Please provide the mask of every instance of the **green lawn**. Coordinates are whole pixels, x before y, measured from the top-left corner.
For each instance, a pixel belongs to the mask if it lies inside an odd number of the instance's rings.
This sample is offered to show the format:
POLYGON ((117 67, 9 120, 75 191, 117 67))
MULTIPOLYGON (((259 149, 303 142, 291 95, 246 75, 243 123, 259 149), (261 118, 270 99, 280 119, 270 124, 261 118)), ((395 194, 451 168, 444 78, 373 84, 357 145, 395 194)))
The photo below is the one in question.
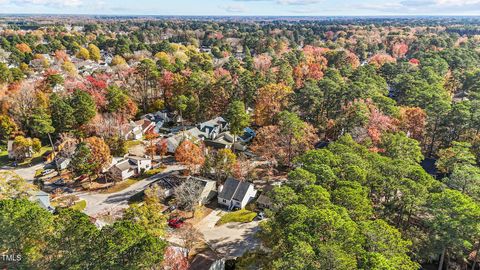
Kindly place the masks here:
POLYGON ((82 200, 77 202, 72 206, 70 207, 75 210, 82 211, 86 208, 86 201, 84 200, 82 200))
POLYGON ((224 214, 216 224, 217 226, 233 222, 240 222, 244 223, 251 222, 256 217, 257 213, 244 209, 242 209, 237 211, 224 214))
POLYGON ((136 180, 141 180, 150 177, 159 173, 163 172, 165 168, 164 167, 160 167, 158 168, 149 170, 143 173, 143 174, 136 177, 131 177, 136 180))
POLYGON ((0 151, 0 166, 5 166, 11 164, 11 162, 8 157, 8 152, 6 151, 0 151))
POLYGON ((134 146, 140 145, 142 142, 138 140, 129 140, 131 141, 126 141, 125 144, 127 149, 129 149, 134 146))

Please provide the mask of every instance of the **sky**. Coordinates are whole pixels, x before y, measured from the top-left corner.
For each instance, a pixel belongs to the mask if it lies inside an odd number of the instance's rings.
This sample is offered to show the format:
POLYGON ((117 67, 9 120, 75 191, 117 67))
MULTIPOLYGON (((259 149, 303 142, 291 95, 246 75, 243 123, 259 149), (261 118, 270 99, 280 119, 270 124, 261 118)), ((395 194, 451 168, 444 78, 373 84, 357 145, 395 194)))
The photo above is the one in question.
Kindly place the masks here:
POLYGON ((480 15, 480 0, 360 0, 356 1, 350 0, 0 0, 0 13, 6 14, 11 13, 66 14, 94 14, 117 15, 222 15, 248 16, 257 15, 280 16, 380 16, 403 15, 480 15))

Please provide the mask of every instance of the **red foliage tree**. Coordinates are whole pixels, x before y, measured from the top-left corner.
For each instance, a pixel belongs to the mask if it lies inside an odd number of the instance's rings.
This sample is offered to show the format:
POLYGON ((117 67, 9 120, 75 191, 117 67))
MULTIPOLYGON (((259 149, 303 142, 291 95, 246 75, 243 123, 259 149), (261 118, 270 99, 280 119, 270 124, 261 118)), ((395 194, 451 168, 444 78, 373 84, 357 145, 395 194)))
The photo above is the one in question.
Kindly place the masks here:
POLYGON ((403 43, 396 43, 392 45, 392 53, 393 57, 398 58, 404 58, 406 54, 408 51, 408 45, 402 42, 403 43))
POLYGON ((395 63, 396 61, 396 59, 388 54, 380 53, 381 54, 376 54, 373 56, 371 58, 369 62, 371 64, 372 64, 378 68, 383 66, 384 64, 389 63, 395 63))

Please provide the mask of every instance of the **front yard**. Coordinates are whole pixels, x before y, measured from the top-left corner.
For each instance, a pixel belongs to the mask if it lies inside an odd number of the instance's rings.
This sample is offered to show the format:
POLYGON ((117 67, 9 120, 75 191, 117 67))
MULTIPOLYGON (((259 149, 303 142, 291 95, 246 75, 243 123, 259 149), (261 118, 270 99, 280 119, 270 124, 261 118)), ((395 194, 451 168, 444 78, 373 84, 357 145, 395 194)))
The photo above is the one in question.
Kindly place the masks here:
POLYGON ((8 157, 8 152, 6 151, 0 151, 0 167, 10 165, 11 163, 11 162, 8 157))
POLYGON ((124 180, 117 183, 105 189, 100 191, 100 193, 106 194, 115 193, 121 191, 138 182, 138 179, 129 178, 129 179, 124 180))
MULTIPOLYGON (((47 151, 51 151, 52 147, 50 146, 42 146, 39 152, 34 153, 32 157, 28 158, 23 161, 18 163, 18 166, 25 166, 30 164, 33 165, 37 164, 43 161, 43 156, 47 151)), ((13 162, 14 161, 8 158, 8 153, 5 149, 5 151, 0 151, 0 167, 4 166, 8 166, 12 165, 13 162)))
POLYGON ((234 222, 247 223, 253 221, 257 214, 254 212, 244 209, 239 210, 234 212, 230 212, 225 214, 217 221, 216 226, 219 226, 228 223, 234 222))

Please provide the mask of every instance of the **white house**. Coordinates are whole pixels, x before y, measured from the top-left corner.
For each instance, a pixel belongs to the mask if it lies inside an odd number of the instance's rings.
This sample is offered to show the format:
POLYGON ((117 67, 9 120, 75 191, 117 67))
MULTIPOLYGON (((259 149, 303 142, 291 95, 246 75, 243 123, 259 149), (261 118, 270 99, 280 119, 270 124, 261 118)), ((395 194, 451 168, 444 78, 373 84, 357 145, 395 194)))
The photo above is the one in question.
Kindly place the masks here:
POLYGON ((29 158, 33 156, 33 148, 34 147, 30 146, 27 148, 25 148, 23 153, 20 153, 16 147, 14 143, 14 140, 9 140, 7 143, 7 150, 9 159, 12 159, 19 158, 19 156, 23 158, 29 158))
POLYGON ((147 133, 151 131, 155 128, 155 123, 147 119, 141 119, 139 120, 134 122, 132 121, 129 123, 123 126, 121 130, 121 134, 124 138, 126 140, 141 140, 143 136, 147 133))
POLYGON ((67 169, 68 165, 70 164, 71 160, 70 158, 58 158, 55 163, 58 168, 56 169, 63 170, 67 169))
POLYGON ((111 177, 117 180, 122 180, 139 175, 148 170, 152 168, 151 160, 149 159, 137 157, 129 157, 126 159, 118 162, 109 169, 109 174, 110 172, 111 177))
POLYGON ((242 182, 233 178, 228 178, 225 182, 223 186, 219 188, 218 203, 225 206, 229 209, 238 208, 243 208, 250 202, 255 198, 257 191, 252 183, 246 182, 242 182))

